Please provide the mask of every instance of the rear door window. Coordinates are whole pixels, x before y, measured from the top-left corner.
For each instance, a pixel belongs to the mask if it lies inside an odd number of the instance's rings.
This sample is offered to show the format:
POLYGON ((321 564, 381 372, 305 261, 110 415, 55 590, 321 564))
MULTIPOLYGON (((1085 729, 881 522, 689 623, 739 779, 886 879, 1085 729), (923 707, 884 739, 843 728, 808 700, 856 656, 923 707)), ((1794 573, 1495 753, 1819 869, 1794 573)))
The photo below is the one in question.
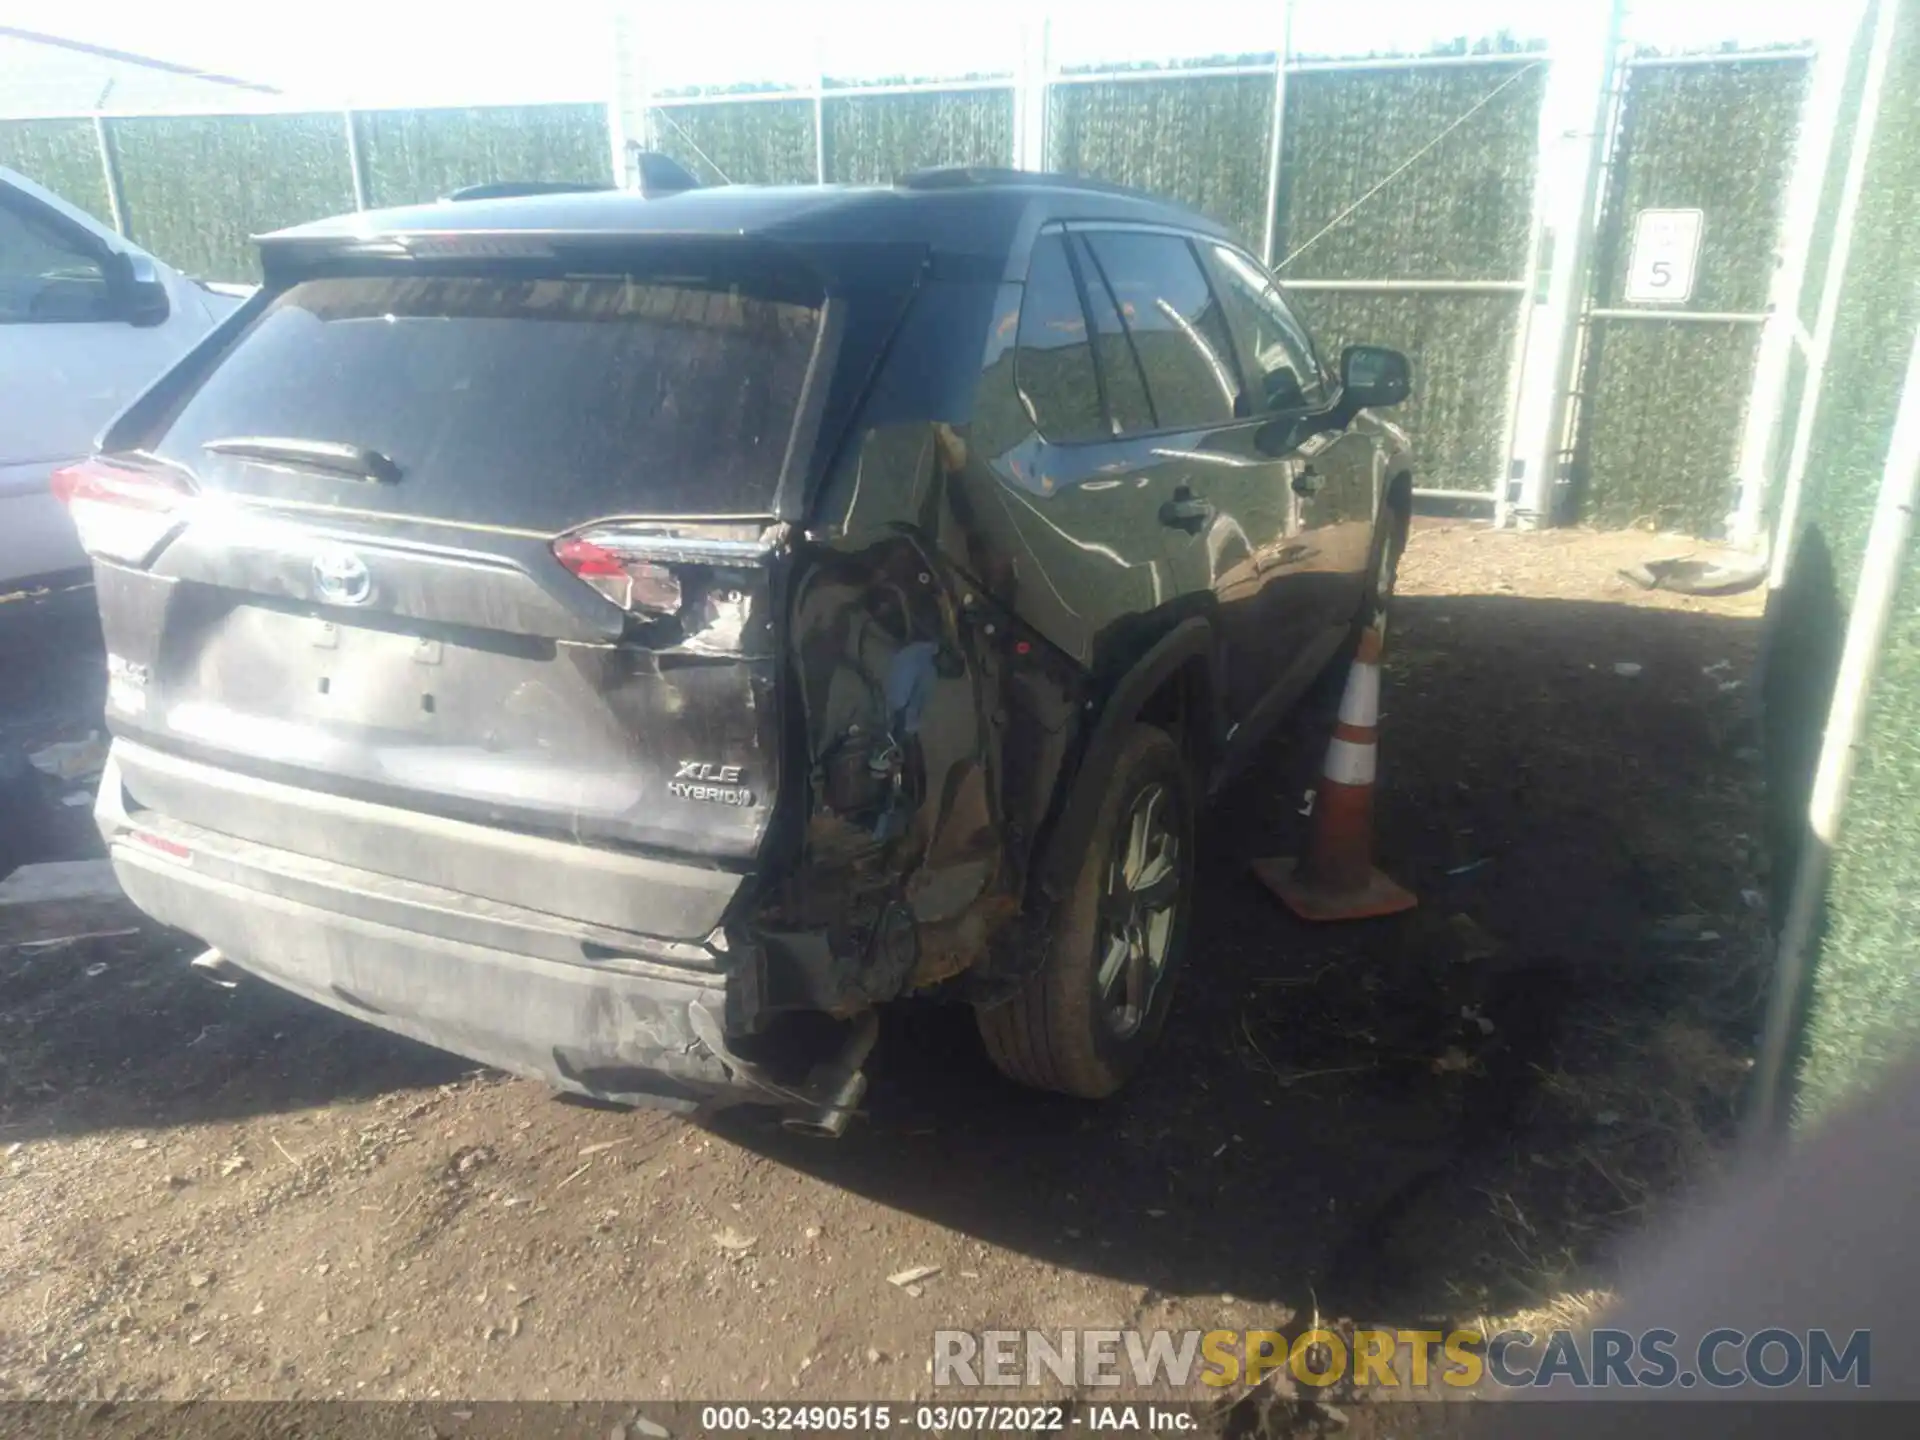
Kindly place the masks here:
POLYGON ((1114 433, 1123 435, 1154 430, 1159 427, 1140 370, 1133 340, 1129 336, 1100 268, 1086 247, 1085 236, 1074 236, 1073 241, 1076 259, 1084 282, 1093 326, 1095 354, 1106 392, 1114 433))
POLYGON ((1086 319, 1062 235, 1044 234, 1035 243, 1020 310, 1015 377, 1040 432, 1050 440, 1068 442, 1102 438, 1107 433, 1086 319))
POLYGON ((821 314, 817 306, 757 297, 734 286, 620 276, 385 275, 309 279, 280 294, 178 408, 153 448, 218 486, 296 492, 299 481, 204 449, 206 442, 237 437, 270 437, 368 447, 398 467, 397 483, 364 486, 365 504, 398 512, 552 531, 606 515, 761 515, 772 507, 807 378, 821 314))
POLYGON ((1229 330, 1193 249, 1184 237, 1165 233, 1101 230, 1085 237, 1117 304, 1137 354, 1160 429, 1199 428, 1231 421, 1240 402, 1240 382, 1229 330))

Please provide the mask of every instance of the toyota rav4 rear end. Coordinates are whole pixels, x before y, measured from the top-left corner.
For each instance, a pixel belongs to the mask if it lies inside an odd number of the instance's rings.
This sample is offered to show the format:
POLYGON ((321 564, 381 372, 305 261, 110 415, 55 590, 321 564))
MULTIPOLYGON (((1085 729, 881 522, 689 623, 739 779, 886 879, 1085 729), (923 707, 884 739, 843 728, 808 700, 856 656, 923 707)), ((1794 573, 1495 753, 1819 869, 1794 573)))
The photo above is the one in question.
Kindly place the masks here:
POLYGON ((109 429, 96 456, 57 479, 95 564, 110 668, 112 754, 96 810, 118 875, 137 905, 215 947, 209 965, 230 964, 369 1022, 583 1094, 681 1108, 740 1099, 777 1100, 838 1127, 872 1035, 872 1016, 826 1017, 792 1054, 768 1049, 763 967, 741 922, 775 818, 792 750, 778 613, 791 537, 827 425, 840 426, 913 291, 925 254, 877 245, 848 254, 752 238, 722 214, 699 240, 623 230, 637 197, 575 196, 538 202, 558 229, 509 199, 330 222, 266 238, 264 290, 109 429))

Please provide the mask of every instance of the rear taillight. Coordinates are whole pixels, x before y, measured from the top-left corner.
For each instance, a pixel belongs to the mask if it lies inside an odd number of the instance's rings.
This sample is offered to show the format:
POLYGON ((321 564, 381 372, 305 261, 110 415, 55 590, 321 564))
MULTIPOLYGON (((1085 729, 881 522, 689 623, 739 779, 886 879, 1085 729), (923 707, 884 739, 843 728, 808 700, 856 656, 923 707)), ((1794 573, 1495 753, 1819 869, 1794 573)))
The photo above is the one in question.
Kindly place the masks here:
POLYGON ((587 536, 565 537, 553 543, 554 554, 570 572, 627 612, 669 617, 678 611, 682 602, 681 584, 670 569, 640 555, 616 533, 603 531, 587 536))
POLYGON ((95 457, 58 470, 51 476, 51 490, 72 515, 83 547, 91 556, 134 565, 146 564, 165 541, 183 525, 195 494, 181 479, 167 472, 127 468, 95 457))

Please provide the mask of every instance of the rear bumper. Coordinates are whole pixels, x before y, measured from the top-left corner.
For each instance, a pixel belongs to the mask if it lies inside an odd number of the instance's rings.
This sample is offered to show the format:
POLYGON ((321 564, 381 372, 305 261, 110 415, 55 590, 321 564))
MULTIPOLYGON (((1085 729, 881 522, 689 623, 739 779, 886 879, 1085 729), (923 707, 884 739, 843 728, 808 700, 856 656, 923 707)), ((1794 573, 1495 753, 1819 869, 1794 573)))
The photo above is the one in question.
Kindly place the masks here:
MULTIPOLYGON (((116 874, 136 906, 157 919, 199 936, 243 970, 344 1014, 519 1075, 596 1098, 681 1110, 780 1098, 727 1045, 729 972, 753 957, 729 956, 683 941, 650 938, 281 849, 215 831, 150 807, 128 812, 126 776, 154 754, 117 741, 102 780, 96 813, 116 874)), ((217 790, 244 778, 168 757, 169 792, 206 773, 203 784, 217 790)), ((369 807, 389 826, 404 823, 390 807, 369 807)), ((431 847, 433 823, 424 816, 418 844, 431 847)), ((676 912, 674 892, 662 897, 665 913, 676 912)), ((707 873, 687 867, 691 884, 707 873)))

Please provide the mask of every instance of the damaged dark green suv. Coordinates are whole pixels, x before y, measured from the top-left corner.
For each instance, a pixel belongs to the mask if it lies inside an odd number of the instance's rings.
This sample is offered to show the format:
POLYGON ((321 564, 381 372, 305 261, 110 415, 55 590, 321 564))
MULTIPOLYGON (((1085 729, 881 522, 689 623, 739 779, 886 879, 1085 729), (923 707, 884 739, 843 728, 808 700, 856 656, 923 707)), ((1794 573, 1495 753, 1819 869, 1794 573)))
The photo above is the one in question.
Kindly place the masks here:
POLYGON ((207 941, 204 969, 248 972, 376 1025, 593 1097, 686 1108, 750 1101, 781 1105, 796 1124, 837 1133, 858 1100, 879 1006, 914 991, 972 1004, 994 1062, 1028 1084, 1098 1097, 1137 1067, 1166 1017, 1192 903, 1195 808, 1344 647, 1389 585, 1412 485, 1403 436, 1368 412, 1406 396, 1405 358, 1360 346, 1330 369, 1261 266, 1208 221, 1150 197, 1054 176, 946 170, 884 188, 764 188, 508 195, 338 218, 265 237, 263 290, 131 407, 57 484, 94 559, 108 650, 112 755, 96 811, 124 887, 144 910, 207 941))

